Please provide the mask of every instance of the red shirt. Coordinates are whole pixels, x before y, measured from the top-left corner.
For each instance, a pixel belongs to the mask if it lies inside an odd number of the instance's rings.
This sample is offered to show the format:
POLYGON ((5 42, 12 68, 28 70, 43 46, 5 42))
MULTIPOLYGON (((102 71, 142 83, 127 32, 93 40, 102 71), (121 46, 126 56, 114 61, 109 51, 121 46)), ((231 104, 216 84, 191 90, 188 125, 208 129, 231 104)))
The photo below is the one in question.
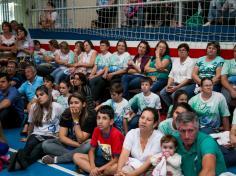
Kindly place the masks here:
POLYGON ((110 133, 105 136, 103 135, 101 130, 97 127, 96 126, 93 133, 91 143, 90 141, 91 146, 97 149, 96 152, 96 156, 99 156, 104 158, 107 160, 111 160, 112 156, 119 155, 120 155, 122 149, 124 138, 123 134, 117 129, 113 127, 111 128, 110 133))

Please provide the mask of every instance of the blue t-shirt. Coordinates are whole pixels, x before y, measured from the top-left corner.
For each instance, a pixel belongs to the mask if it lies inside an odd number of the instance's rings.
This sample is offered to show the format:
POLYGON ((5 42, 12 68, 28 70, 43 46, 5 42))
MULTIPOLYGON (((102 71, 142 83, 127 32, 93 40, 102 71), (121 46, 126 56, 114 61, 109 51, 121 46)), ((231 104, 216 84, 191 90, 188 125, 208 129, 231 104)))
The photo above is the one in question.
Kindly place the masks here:
POLYGON ((5 99, 7 99, 11 102, 11 106, 16 109, 16 110, 22 120, 24 117, 24 103, 22 99, 21 100, 21 96, 17 89, 14 87, 9 87, 7 91, 4 92, 0 91, 0 102, 5 99))
POLYGON ((42 85, 43 85, 43 78, 39 76, 36 76, 33 82, 31 83, 28 81, 24 82, 20 87, 18 90, 20 94, 21 94, 27 97, 27 100, 30 102, 35 96, 35 92, 38 87, 42 85))

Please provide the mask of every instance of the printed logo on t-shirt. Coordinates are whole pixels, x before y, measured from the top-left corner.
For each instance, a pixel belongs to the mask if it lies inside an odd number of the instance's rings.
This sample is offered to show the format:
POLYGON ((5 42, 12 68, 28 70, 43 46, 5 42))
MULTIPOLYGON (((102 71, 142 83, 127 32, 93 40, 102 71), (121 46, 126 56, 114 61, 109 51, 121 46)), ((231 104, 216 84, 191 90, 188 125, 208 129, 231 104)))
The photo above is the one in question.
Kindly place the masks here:
POLYGON ((108 161, 110 161, 112 156, 111 150, 111 146, 108 144, 101 144, 99 140, 98 143, 98 148, 97 153, 100 157, 101 156, 108 161))

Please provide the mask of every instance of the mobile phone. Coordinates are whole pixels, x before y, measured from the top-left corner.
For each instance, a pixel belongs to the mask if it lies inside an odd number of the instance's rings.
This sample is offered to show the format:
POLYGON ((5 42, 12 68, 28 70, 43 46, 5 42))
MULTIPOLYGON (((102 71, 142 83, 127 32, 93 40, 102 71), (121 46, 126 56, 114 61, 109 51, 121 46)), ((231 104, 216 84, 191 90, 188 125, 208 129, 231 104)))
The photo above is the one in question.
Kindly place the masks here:
POLYGON ((42 136, 38 135, 34 136, 37 137, 35 138, 41 142, 45 140, 42 136))

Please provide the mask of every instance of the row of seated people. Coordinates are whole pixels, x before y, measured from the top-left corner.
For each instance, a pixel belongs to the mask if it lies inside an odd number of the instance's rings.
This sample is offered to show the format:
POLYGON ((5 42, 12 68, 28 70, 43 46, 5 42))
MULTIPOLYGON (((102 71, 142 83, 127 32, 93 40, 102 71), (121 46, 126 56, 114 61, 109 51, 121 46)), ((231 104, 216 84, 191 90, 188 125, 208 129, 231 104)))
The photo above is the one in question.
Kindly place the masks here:
POLYGON ((196 60, 189 57, 190 48, 187 43, 183 43, 178 46, 178 58, 171 59, 169 55, 169 47, 166 41, 160 41, 156 46, 154 56, 150 57, 150 47, 147 41, 141 41, 137 47, 137 53, 133 59, 128 52, 128 47, 125 40, 119 40, 116 47, 117 51, 112 54, 109 51, 109 41, 101 41, 100 46, 100 53, 97 53, 91 41, 76 42, 74 52, 70 50, 68 43, 64 41, 59 44, 56 40, 49 40, 49 46, 50 52, 40 48, 40 41, 34 41, 34 62, 37 68, 39 75, 46 75, 51 74, 55 79, 55 83, 59 84, 60 81, 74 73, 81 72, 87 76, 93 93, 93 97, 96 102, 102 100, 101 93, 110 82, 115 81, 121 81, 124 88, 123 96, 128 100, 130 97, 129 90, 140 88, 140 79, 145 76, 151 77, 153 81, 152 92, 159 92, 167 106, 171 104, 173 95, 176 90, 181 89, 185 90, 191 97, 198 92, 201 79, 205 77, 211 78, 214 83, 214 90, 220 92, 222 87, 223 94, 226 98, 228 105, 232 98, 236 99, 235 80, 235 69, 236 47, 233 48, 234 52, 234 58, 226 61, 220 57, 220 45, 216 42, 211 42, 207 44, 206 55, 196 60))
POLYGON ((2 32, 0 36, 0 53, 1 63, 7 62, 8 58, 15 59, 16 57, 20 60, 24 57, 28 57, 27 59, 31 58, 29 56, 33 54, 33 49, 34 46, 29 33, 28 32, 23 26, 24 25, 20 24, 16 21, 11 21, 10 23, 6 21, 5 20, 2 24, 2 32))
MULTIPOLYGON (((158 127, 159 130, 155 130, 158 124, 158 114, 157 107, 150 109, 151 104, 142 110, 140 115, 138 128, 130 130, 126 135, 124 140, 124 132, 111 126, 118 126, 117 119, 122 118, 117 116, 117 110, 121 107, 113 105, 104 105, 97 108, 97 116, 93 105, 83 94, 76 92, 71 94, 68 98, 68 108, 63 113, 62 105, 53 101, 53 96, 52 92, 48 87, 50 81, 45 79, 43 86, 39 86, 36 90, 37 101, 31 106, 28 121, 30 124, 27 141, 25 147, 12 155, 10 160, 9 171, 14 171, 20 169, 24 169, 41 157, 43 162, 49 164, 71 162, 72 160, 80 167, 79 172, 82 170, 91 174, 120 175, 129 173, 130 174, 139 175, 146 172, 151 175, 160 172, 161 168, 159 164, 162 159, 167 165, 167 171, 175 175, 192 175, 194 170, 196 175, 200 173, 205 173, 211 163, 216 164, 210 169, 212 173, 219 174, 226 171, 225 160, 227 165, 232 167, 235 163, 235 152, 223 146, 221 150, 226 152, 223 160, 223 156, 215 141, 207 135, 199 131, 207 127, 212 130, 217 130, 210 124, 205 123, 203 128, 202 123, 206 121, 201 116, 199 121, 195 114, 183 114, 186 112, 195 112, 190 106, 195 97, 189 101, 190 105, 186 103, 176 103, 172 109, 171 118, 161 122, 158 127), (199 157, 199 161, 197 164, 198 170, 193 169, 194 163, 189 163, 189 160, 194 161, 192 157, 199 157), (59 132, 59 138, 54 136, 59 132), (198 151, 193 155, 192 150, 198 151), (178 142, 178 150, 175 149, 178 142), (162 138, 163 134, 168 135, 162 138), (87 140, 92 136, 91 141, 87 140), (149 167, 153 165, 154 169, 149 167), (188 150, 189 154, 185 155, 188 150), (176 150, 178 154, 174 154, 176 150)), ((115 82, 111 89, 111 96, 113 101, 123 101, 121 85, 115 82)), ((205 98, 205 96, 210 94, 209 87, 213 88, 212 80, 206 79, 201 82, 202 89, 201 96, 205 98)), ((151 80, 147 78, 142 81, 142 94, 153 94, 150 90, 151 80)), ((4 83, 10 93, 9 97, 12 97, 12 88, 6 74, 2 74, 0 78, 2 86, 4 83)), ((235 142, 234 126, 235 116, 231 132, 231 143, 226 147, 234 146, 235 142)), ((66 88, 66 84, 60 83, 60 89, 61 93, 66 88)), ((219 102, 223 101, 227 108, 226 102, 221 96, 219 102)), ((160 99, 156 99, 156 104, 160 105, 160 99)), ((226 109, 223 116, 229 115, 226 109)), ((6 152, 6 145, 3 141, 4 148, 6 152)), ((10 119, 7 123, 14 123, 10 119)), ((5 102, 9 99, 5 97, 5 102)), ((188 101, 186 97, 184 101, 188 101)), ((209 115, 207 111, 205 115, 209 115)))
MULTIPOLYGON (((194 89, 196 93, 202 77, 209 77, 213 79, 215 92, 221 89, 220 81, 223 86, 223 91, 228 103, 236 96, 235 85, 235 74, 234 67, 235 59, 226 61, 222 71, 224 60, 219 56, 220 52, 220 48, 219 44, 214 42, 208 43, 206 55, 198 59, 195 66, 194 61, 188 56, 190 49, 187 44, 182 44, 178 46, 178 51, 179 58, 172 61, 169 55, 169 48, 167 42, 161 40, 156 46, 154 56, 150 58, 150 47, 147 42, 141 41, 137 48, 137 54, 132 60, 130 55, 127 51, 128 47, 125 40, 118 41, 116 49, 118 50, 112 54, 108 51, 110 45, 108 41, 101 41, 100 51, 99 55, 95 50, 92 41, 76 42, 74 52, 70 50, 69 46, 67 42, 61 42, 59 46, 56 40, 49 41, 49 46, 50 52, 40 48, 40 41, 32 41, 24 28, 20 26, 17 31, 18 39, 16 43, 12 43, 13 46, 5 46, 5 44, 10 42, 14 36, 10 33, 11 27, 9 23, 4 22, 2 27, 6 33, 12 35, 7 37, 3 33, 1 43, 1 54, 6 55, 0 60, 5 60, 10 56, 5 53, 12 55, 14 50, 17 54, 17 60, 20 68, 25 68, 25 62, 34 62, 37 67, 39 75, 44 75, 51 74, 55 79, 56 85, 62 79, 75 72, 82 72, 88 76, 90 80, 90 84, 95 101, 99 101, 101 94, 100 92, 106 87, 108 80, 112 80, 120 77, 124 88, 124 97, 129 99, 129 89, 140 88, 140 78, 145 75, 151 77, 154 82, 152 89, 153 92, 161 91, 161 97, 165 99, 165 103, 169 106, 171 102, 169 95, 173 93, 180 88, 188 92, 190 97, 194 95, 194 89), (192 78, 196 84, 190 84, 192 78), (177 69, 181 66, 181 70, 177 69), (21 43, 19 47, 18 43, 21 43)), ((234 53, 236 49, 234 48, 234 53)))
MULTIPOLYGON (((21 62, 20 58, 32 58, 32 56, 26 52, 30 51, 34 53, 34 59, 39 75, 44 75, 51 74, 55 79, 55 83, 58 84, 60 80, 76 72, 82 72, 88 76, 93 95, 95 101, 99 101, 101 98, 101 92, 107 85, 110 80, 117 80, 121 79, 122 84, 124 87, 124 97, 129 99, 129 89, 140 88, 140 78, 144 76, 148 76, 152 78, 154 82, 152 89, 153 92, 161 91, 161 95, 168 107, 171 102, 170 93, 173 97, 175 91, 181 88, 188 92, 190 97, 194 95, 194 89, 197 93, 201 78, 208 77, 213 79, 215 91, 220 91, 221 87, 220 82, 222 82, 223 88, 223 92, 229 104, 232 98, 235 98, 235 76, 234 67, 235 59, 225 62, 223 69, 222 68, 224 61, 219 55, 220 47, 218 43, 208 43, 206 56, 200 58, 194 67, 195 61, 188 57, 189 50, 190 50, 188 45, 184 43, 178 46, 178 50, 179 58, 172 61, 169 55, 169 49, 168 44, 164 41, 159 41, 155 48, 155 53, 153 57, 150 57, 150 47, 147 42, 141 41, 137 48, 137 54, 132 61, 130 54, 127 51, 127 45, 124 39, 117 42, 117 51, 112 54, 109 51, 109 41, 101 41, 100 54, 97 54, 91 41, 76 42, 74 52, 71 51, 67 42, 61 42, 60 47, 55 39, 48 42, 50 51, 47 52, 40 48, 40 43, 35 41, 35 48, 34 52, 30 43, 23 45, 29 48, 23 49, 25 55, 22 57, 17 57, 21 62), (191 83, 192 78, 196 84, 191 83)), ((28 41, 28 33, 22 32, 24 38, 24 43, 28 41)), ((9 29, 6 24, 2 26, 9 29)), ((23 61, 18 64, 22 66, 23 61)), ((17 54, 22 53, 20 50, 17 54)))

